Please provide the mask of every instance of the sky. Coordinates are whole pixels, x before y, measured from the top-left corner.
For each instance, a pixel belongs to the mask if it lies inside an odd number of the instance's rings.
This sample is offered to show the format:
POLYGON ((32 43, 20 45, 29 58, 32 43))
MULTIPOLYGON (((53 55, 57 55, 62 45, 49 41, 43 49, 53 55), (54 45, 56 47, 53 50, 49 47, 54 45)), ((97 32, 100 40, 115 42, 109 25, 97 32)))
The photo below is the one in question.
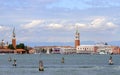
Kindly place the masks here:
POLYGON ((99 42, 119 41, 120 39, 120 34, 119 36, 120 30, 119 31, 120 27, 120 0, 0 0, 0 40, 4 39, 4 41, 7 41, 11 43, 12 33, 13 28, 15 27, 16 38, 18 42, 32 42, 36 43, 43 42, 74 42, 74 38, 76 29, 77 26, 80 33, 80 40, 83 41, 94 41, 99 42))

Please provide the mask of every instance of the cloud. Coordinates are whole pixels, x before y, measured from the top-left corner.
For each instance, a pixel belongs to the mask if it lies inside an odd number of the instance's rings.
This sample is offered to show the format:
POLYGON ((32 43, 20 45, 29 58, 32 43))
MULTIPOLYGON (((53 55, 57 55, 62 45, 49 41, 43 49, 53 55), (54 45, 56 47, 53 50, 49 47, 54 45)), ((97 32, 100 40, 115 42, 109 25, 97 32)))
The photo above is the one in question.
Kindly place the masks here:
POLYGON ((75 26, 78 26, 80 28, 87 28, 87 25, 86 24, 76 23, 75 26))
POLYGON ((105 24, 110 28, 114 28, 118 27, 118 26, 111 22, 109 22, 105 24))
POLYGON ((119 5, 120 1, 118 0, 84 0, 83 2, 91 6, 92 7, 118 7, 119 6, 120 8, 120 3, 119 5))
POLYGON ((46 28, 51 29, 59 29, 63 28, 63 25, 59 24, 55 24, 53 23, 46 26, 48 27, 46 28))
POLYGON ((0 25, 0 31, 5 31, 11 29, 9 27, 0 25))
POLYGON ((21 25, 22 28, 27 29, 33 28, 38 26, 44 22, 43 20, 33 20, 33 21, 27 24, 21 25))
POLYGON ((103 25, 105 22, 105 18, 96 18, 98 19, 95 19, 91 22, 91 26, 94 28, 98 28, 102 26, 103 26, 103 25))
POLYGON ((79 22, 75 24, 76 25, 72 28, 75 28, 77 25, 81 31, 87 31, 85 30, 90 31, 96 31, 101 32, 101 30, 108 31, 108 29, 112 31, 118 29, 119 26, 114 23, 106 18, 104 17, 99 17, 95 18, 92 20, 88 22, 83 23, 79 23, 79 22))
POLYGON ((92 28, 102 30, 100 29, 104 30, 102 29, 106 30, 111 28, 115 28, 118 27, 118 26, 114 24, 114 23, 109 21, 105 18, 98 18, 94 19, 91 23, 90 27, 92 28))

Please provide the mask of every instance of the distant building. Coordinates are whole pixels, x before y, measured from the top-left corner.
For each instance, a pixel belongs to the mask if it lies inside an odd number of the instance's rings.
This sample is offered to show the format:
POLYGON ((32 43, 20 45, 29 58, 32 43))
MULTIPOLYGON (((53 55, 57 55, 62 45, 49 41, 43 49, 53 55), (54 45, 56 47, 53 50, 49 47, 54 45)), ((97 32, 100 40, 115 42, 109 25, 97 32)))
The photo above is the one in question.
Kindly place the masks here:
POLYGON ((13 47, 16 49, 16 37, 15 33, 15 29, 14 27, 13 32, 12 43, 13 47))
POLYGON ((111 54, 112 52, 112 47, 109 45, 96 45, 97 47, 97 53, 100 54, 111 54))
POLYGON ((78 45, 79 47, 80 43, 80 33, 78 32, 78 28, 77 28, 75 36, 75 47, 76 49, 78 45))
POLYGON ((114 54, 120 54, 120 47, 116 46, 111 46, 112 50, 111 53, 114 54))
POLYGON ((76 53, 76 49, 72 47, 70 48, 61 48, 60 53, 63 54, 71 54, 76 53))
POLYGON ((40 53, 45 51, 45 53, 47 53, 49 48, 49 53, 56 54, 60 54, 64 52, 67 53, 71 53, 76 52, 75 49, 75 47, 73 51, 73 47, 69 46, 39 46, 34 48, 36 53, 40 53))
POLYGON ((23 54, 27 52, 23 49, 17 49, 13 51, 15 52, 13 53, 18 54, 23 54))
POLYGON ((57 47, 59 48, 52 48, 52 53, 55 54, 60 54, 61 52, 60 53, 61 49, 62 48, 57 47))
POLYGON ((85 54, 89 54, 97 52, 96 51, 96 46, 92 45, 79 45, 81 46, 77 46, 76 51, 76 53, 85 54))
POLYGON ((77 46, 76 51, 76 53, 85 54, 120 54, 120 47, 116 46, 106 45, 101 44, 99 45, 83 45, 77 46))

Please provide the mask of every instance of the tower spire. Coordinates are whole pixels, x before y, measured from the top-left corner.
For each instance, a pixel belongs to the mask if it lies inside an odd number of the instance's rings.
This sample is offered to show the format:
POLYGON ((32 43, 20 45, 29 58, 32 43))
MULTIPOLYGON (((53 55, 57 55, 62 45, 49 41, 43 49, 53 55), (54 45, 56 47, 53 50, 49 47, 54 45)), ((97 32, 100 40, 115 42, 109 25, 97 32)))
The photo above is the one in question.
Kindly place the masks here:
POLYGON ((80 35, 79 37, 80 34, 78 30, 78 26, 76 26, 76 30, 75 37, 75 48, 80 45, 80 35))
POLYGON ((78 31, 78 26, 76 26, 76 33, 80 33, 78 31))
POLYGON ((13 36, 12 40, 12 44, 15 50, 16 48, 16 39, 15 30, 15 26, 13 29, 12 36, 13 36))
POLYGON ((15 28, 14 26, 13 33, 13 38, 15 38, 15 28))

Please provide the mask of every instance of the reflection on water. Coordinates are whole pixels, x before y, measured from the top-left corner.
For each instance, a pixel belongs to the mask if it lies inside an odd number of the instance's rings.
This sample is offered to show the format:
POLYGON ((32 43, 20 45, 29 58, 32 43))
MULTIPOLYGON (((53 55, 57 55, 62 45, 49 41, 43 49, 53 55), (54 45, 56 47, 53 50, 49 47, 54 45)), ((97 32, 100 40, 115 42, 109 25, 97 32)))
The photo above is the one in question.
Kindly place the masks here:
POLYGON ((66 55, 54 54, 50 55, 42 54, 27 54, 23 55, 17 54, 6 54, 4 55, 0 55, 0 75, 41 75, 39 74, 44 75, 103 75, 119 75, 120 69, 120 55, 112 55, 114 63, 116 63, 113 65, 108 65, 109 55, 84 55, 76 54, 66 55), (41 72, 38 70, 39 64, 39 60, 42 60, 44 63, 44 67, 45 71, 41 72), (11 58, 12 59, 16 59, 17 65, 16 67, 12 66, 13 62, 13 60, 10 63, 8 60, 10 56, 11 58), (64 63, 61 63, 61 60, 63 56, 64 58, 64 63))

